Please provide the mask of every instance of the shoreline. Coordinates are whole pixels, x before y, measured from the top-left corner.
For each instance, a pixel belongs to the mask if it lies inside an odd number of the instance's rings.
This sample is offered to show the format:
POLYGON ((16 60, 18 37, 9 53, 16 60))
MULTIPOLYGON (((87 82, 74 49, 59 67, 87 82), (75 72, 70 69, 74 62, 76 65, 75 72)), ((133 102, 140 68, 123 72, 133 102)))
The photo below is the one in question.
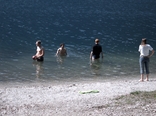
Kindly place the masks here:
POLYGON ((50 83, 44 84, 29 84, 10 86, 5 85, 5 87, 0 87, 0 114, 3 115, 7 116, 14 115, 20 115, 24 116, 31 115, 42 115, 40 116, 46 115, 61 116, 65 115, 72 116, 77 116, 81 115, 82 116, 86 116, 90 115, 91 111, 95 116, 97 112, 91 110, 93 107, 100 106, 111 103, 113 98, 115 98, 119 96, 128 94, 135 91, 152 91, 156 90, 156 77, 152 77, 149 82, 139 82, 139 78, 137 78, 138 80, 129 78, 127 79, 122 79, 110 81, 94 82, 93 81, 87 82, 88 81, 80 82, 67 82, 69 83, 51 85, 50 83), (96 90, 100 92, 98 93, 92 93, 82 94, 79 92, 84 92, 93 91, 96 90))

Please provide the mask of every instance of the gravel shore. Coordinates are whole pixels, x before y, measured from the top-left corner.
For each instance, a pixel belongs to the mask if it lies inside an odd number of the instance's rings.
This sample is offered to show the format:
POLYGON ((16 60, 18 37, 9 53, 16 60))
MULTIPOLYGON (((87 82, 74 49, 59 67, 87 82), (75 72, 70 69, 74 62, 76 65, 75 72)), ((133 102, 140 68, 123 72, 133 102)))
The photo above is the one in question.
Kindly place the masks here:
MULTIPOLYGON (((7 85, 3 86, 0 86, 0 116, 91 116, 89 115, 96 116, 118 116, 127 115, 127 116, 131 115, 135 115, 136 114, 132 114, 132 111, 126 112, 122 112, 124 109, 118 109, 114 107, 118 112, 113 111, 110 107, 107 108, 106 106, 114 103, 114 99, 122 95, 126 95, 132 92, 139 91, 152 91, 156 90, 156 76, 149 80, 151 81, 144 82, 140 82, 136 79, 128 80, 127 79, 101 82, 74 82, 63 84, 56 85, 46 84, 41 85, 43 84, 37 85, 33 84, 27 85, 29 84, 25 84, 18 86, 11 86, 7 85), (80 93, 82 92, 87 92, 84 94, 80 93)), ((125 110, 125 111, 129 111, 126 108, 125 106, 125 110)), ((134 112, 137 113, 137 111, 134 112)))

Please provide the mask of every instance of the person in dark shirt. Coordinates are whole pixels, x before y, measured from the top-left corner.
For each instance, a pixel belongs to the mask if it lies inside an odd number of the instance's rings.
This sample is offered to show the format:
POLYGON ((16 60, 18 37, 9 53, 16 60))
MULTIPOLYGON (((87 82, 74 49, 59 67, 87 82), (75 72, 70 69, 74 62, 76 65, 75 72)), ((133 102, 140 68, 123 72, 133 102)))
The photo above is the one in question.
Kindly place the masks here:
POLYGON ((103 56, 102 47, 99 43, 99 39, 95 39, 95 45, 94 45, 90 54, 90 58, 92 62, 93 61, 96 60, 100 58, 100 53, 103 60, 103 56))

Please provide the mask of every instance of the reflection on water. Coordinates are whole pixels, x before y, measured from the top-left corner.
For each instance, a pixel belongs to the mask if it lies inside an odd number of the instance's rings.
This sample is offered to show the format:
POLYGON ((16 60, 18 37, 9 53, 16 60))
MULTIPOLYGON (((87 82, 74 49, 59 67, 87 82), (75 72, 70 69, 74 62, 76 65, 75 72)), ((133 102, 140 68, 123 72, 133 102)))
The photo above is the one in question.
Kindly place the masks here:
POLYGON ((92 74, 99 76, 102 74, 102 69, 101 71, 103 64, 103 60, 102 60, 96 59, 98 60, 90 61, 90 63, 92 74))
MULTIPOLYGON (((64 61, 62 62, 57 62, 57 57, 50 57, 46 54, 44 62, 39 62, 33 61, 32 63, 32 59, 29 57, 20 59, 15 61, 10 61, 9 58, 7 62, 0 62, 0 81, 8 81, 23 82, 27 81, 31 82, 46 81, 59 81, 57 82, 64 81, 92 79, 93 77, 105 79, 106 78, 110 78, 110 79, 114 77, 121 78, 121 76, 127 77, 125 76, 137 77, 134 75, 140 75, 139 72, 139 68, 138 57, 137 55, 132 57, 130 56, 125 56, 123 55, 119 57, 120 56, 114 55, 114 56, 110 54, 105 54, 105 58, 104 61, 102 61, 90 62, 89 54, 88 52, 88 57, 83 56, 81 57, 67 57, 60 61, 64 61)), ((150 68, 151 74, 155 73, 155 65, 154 59, 156 58, 154 55, 151 59, 150 68)))
POLYGON ((36 68, 36 78, 40 78, 40 77, 43 73, 43 62, 39 62, 35 61, 33 62, 33 66, 37 67, 36 68))
POLYGON ((63 63, 66 58, 66 56, 58 56, 57 55, 56 60, 58 63, 63 64, 63 63))

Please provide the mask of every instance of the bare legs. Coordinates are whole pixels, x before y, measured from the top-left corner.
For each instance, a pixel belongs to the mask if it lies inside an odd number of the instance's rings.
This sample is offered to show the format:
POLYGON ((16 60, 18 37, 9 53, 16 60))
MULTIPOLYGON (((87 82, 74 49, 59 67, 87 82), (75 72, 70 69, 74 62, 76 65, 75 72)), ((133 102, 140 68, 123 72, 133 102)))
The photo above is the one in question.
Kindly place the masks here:
MULTIPOLYGON (((144 80, 144 74, 141 74, 141 79, 139 81, 143 82, 144 80)), ((145 81, 149 81, 149 74, 146 74, 146 78, 145 81)))
POLYGON ((145 81, 149 81, 149 74, 147 74, 146 77, 145 81))

